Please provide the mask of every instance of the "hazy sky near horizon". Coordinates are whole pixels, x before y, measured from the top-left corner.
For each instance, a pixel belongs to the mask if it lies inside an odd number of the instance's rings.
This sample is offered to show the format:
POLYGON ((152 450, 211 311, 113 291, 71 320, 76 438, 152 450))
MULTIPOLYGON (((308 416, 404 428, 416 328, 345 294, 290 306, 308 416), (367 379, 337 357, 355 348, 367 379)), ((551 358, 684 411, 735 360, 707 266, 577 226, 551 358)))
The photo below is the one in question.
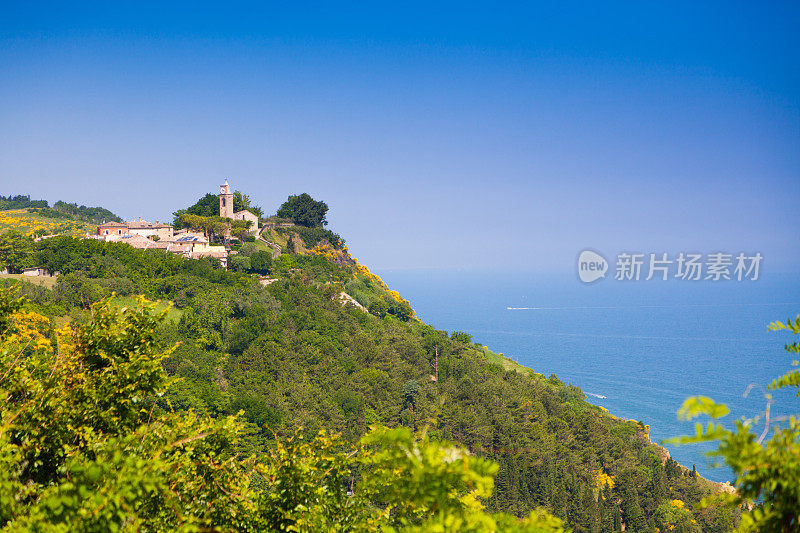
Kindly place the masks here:
POLYGON ((104 206, 126 218, 171 219, 172 212, 217 189, 225 177, 271 214, 289 194, 305 192, 330 204, 329 227, 346 238, 354 255, 373 268, 453 268, 538 271, 572 269, 577 253, 587 246, 604 252, 761 251, 767 266, 797 272, 800 262, 800 5, 795 2, 646 2, 522 4, 398 3, 390 5, 106 2, 74 4, 0 1, 0 192, 104 206))

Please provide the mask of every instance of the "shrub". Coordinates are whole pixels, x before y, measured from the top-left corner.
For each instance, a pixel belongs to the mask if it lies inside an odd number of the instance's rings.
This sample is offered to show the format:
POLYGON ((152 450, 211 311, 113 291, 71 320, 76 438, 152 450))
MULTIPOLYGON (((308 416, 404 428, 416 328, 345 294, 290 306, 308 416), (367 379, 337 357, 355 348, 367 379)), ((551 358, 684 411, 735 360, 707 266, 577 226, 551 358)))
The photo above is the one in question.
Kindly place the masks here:
POLYGON ((251 258, 247 256, 238 254, 234 255, 230 255, 228 259, 228 265, 229 269, 239 272, 248 272, 251 268, 251 258))
POLYGON ((260 274, 264 275, 268 274, 272 266, 272 256, 271 252, 263 251, 259 251, 253 253, 250 257, 251 270, 260 274))
POLYGON ((462 331, 455 331, 450 334, 450 338, 458 342, 462 343, 467 344, 471 343, 472 339, 472 335, 462 331))

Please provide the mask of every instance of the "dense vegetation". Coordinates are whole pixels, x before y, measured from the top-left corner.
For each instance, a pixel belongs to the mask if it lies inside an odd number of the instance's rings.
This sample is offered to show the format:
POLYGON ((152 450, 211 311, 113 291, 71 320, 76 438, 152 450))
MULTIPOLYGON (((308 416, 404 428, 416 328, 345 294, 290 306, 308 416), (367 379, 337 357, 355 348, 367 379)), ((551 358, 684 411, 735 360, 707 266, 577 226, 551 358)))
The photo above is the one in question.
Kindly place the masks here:
POLYGON ((321 431, 308 439, 298 432, 258 460, 238 449, 247 427, 236 417, 211 418, 193 411, 174 411, 164 397, 170 382, 161 365, 171 350, 159 348, 156 329, 162 318, 144 300, 139 308, 116 309, 108 303, 94 305, 92 319, 83 325, 66 325, 54 330, 46 317, 25 308, 22 298, 14 298, 9 290, 0 290, 0 447, 0 527, 9 531, 361 531, 561 531, 561 521, 539 511, 524 519, 486 512, 478 499, 491 496, 495 464, 423 434, 414 437, 407 428, 374 428, 353 447, 321 431))
POLYGON ((31 200, 29 195, 14 195, 4 196, 0 195, 0 210, 10 210, 32 208, 44 208, 48 207, 48 202, 44 200, 31 200))
POLYGON ((91 207, 58 201, 51 208, 46 200, 31 200, 29 195, 0 196, 0 211, 23 209, 27 209, 31 212, 47 218, 77 220, 98 223, 111 221, 124 222, 121 218, 105 208, 99 207, 91 207))
MULTIPOLYGON (((173 213, 174 218, 173 225, 174 229, 189 228, 193 229, 189 221, 194 219, 185 215, 194 215, 195 217, 214 218, 219 218, 220 210, 220 203, 219 196, 211 193, 207 193, 194 204, 185 209, 179 210, 173 213)), ((250 197, 240 191, 236 190, 233 194, 234 205, 233 208, 235 213, 243 210, 247 210, 260 217, 264 215, 261 207, 252 205, 250 197)))
POLYGON ((326 216, 328 209, 327 203, 321 201, 316 201, 308 193, 303 193, 299 195, 292 195, 288 197, 287 201, 283 203, 277 212, 277 216, 283 218, 291 219, 298 225, 310 228, 327 225, 326 216))
MULTIPOLYGON (((719 503, 701 509, 699 500, 714 493, 712 485, 662 456, 663 451, 649 442, 644 424, 622 420, 587 402, 579 389, 520 367, 472 342, 468 334, 442 332, 416 320, 409 304, 341 250, 323 246, 305 255, 284 254, 262 266, 280 280, 264 288, 245 271, 220 269, 212 260, 191 261, 155 250, 139 251, 122 244, 66 238, 55 238, 31 244, 25 253, 37 264, 62 272, 53 291, 26 286, 32 307, 58 324, 67 315, 75 326, 91 323, 89 305, 113 292, 173 300, 178 312, 159 327, 155 340, 163 350, 179 343, 161 362, 169 375, 183 378, 170 384, 165 396, 179 412, 193 411, 220 420, 242 411, 239 453, 265 459, 302 428, 307 439, 323 430, 342 434, 343 445, 356 450, 373 424, 424 432, 430 441, 452 440, 498 465, 494 493, 481 496, 489 510, 523 516, 542 506, 579 531, 619 531, 623 523, 629 531, 649 531, 667 524, 680 524, 679 531, 723 531, 731 529, 736 515, 719 503), (365 307, 369 313, 341 300, 343 291, 365 307)), ((351 484, 366 483, 356 474, 351 474, 351 484)))
POLYGON ((103 223, 111 221, 124 222, 122 218, 116 215, 112 212, 102 207, 89 207, 82 205, 79 206, 75 203, 68 203, 61 201, 57 201, 52 208, 45 207, 34 211, 42 216, 53 218, 65 218, 96 223, 103 223))

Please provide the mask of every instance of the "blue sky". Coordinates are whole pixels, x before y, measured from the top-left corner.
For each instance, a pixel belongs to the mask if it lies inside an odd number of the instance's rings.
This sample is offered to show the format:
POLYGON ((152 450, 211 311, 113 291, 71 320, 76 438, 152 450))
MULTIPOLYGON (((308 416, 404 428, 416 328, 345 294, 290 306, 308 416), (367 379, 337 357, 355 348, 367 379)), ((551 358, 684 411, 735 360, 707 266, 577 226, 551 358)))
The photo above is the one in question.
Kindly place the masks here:
POLYGON ((605 252, 760 251, 774 270, 795 271, 800 267, 800 191, 800 6, 796 3, 671 3, 435 4, 397 3, 384 7, 329 4, 103 2, 72 5, 0 1, 0 194, 18 193, 108 207, 122 216, 164 220, 227 179, 273 213, 288 194, 306 192, 330 204, 329 226, 346 238, 354 255, 373 268, 449 268, 545 271, 571 270, 577 253, 586 246, 605 252))

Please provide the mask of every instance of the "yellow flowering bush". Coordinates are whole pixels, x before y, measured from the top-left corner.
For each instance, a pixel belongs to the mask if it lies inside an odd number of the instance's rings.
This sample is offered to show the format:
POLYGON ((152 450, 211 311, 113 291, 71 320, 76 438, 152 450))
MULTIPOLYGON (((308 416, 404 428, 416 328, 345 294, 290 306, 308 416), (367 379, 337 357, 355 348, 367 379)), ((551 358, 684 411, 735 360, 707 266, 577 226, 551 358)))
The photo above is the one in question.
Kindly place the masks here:
POLYGON ((597 488, 603 489, 606 487, 613 489, 614 485, 614 476, 610 476, 601 470, 594 473, 594 483, 597 488))

